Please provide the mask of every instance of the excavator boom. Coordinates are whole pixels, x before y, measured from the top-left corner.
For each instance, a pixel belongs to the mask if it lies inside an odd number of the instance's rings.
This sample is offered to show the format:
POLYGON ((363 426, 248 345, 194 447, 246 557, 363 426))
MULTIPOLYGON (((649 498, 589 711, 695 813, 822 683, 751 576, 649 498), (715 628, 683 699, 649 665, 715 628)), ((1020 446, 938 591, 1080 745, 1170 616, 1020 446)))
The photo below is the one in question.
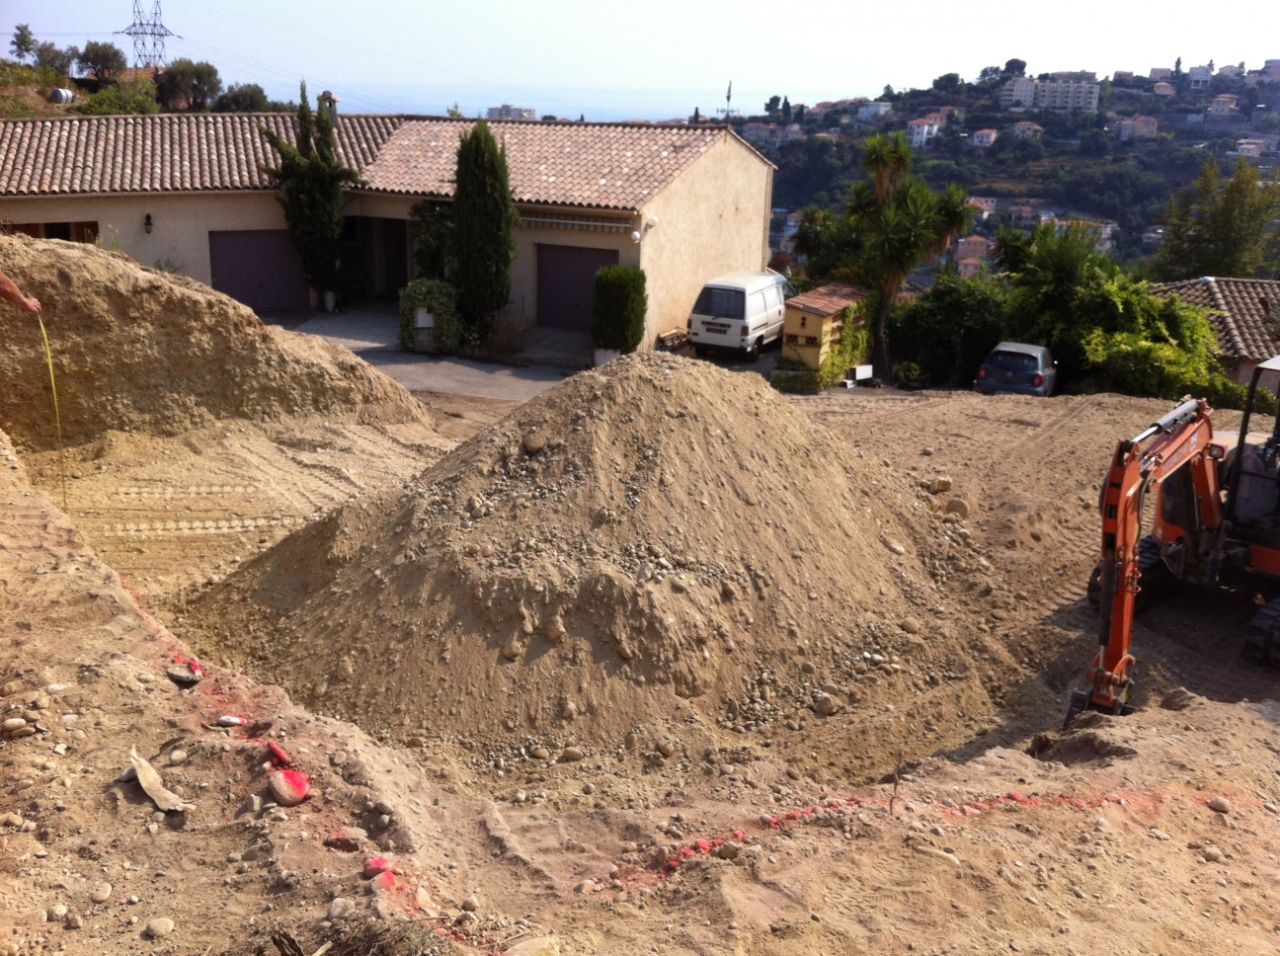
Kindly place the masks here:
POLYGON ((1200 552, 1205 535, 1216 530, 1222 522, 1218 470, 1209 453, 1212 438, 1211 409, 1206 401, 1188 398, 1141 433, 1118 443, 1101 494, 1102 537, 1101 541, 1099 651, 1087 673, 1089 690, 1074 697, 1068 720, 1083 706, 1115 714, 1123 711, 1127 701, 1134 659, 1131 653, 1135 600, 1140 589, 1140 562, 1141 523, 1145 497, 1182 469, 1189 468, 1194 502, 1195 526, 1185 531, 1191 540, 1185 543, 1200 552))

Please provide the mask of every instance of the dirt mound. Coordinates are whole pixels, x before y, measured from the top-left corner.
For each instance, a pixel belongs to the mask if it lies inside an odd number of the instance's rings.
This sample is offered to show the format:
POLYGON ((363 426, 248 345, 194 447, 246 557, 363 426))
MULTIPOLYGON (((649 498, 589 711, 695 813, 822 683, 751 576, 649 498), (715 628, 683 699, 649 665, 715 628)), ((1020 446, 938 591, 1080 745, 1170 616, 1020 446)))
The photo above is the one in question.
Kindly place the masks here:
POLYGON ((217 654, 247 662, 323 708, 397 735, 537 733, 553 743, 621 741, 629 731, 655 720, 688 718, 691 725, 752 729, 796 714, 830 716, 863 700, 938 683, 968 645, 955 639, 938 587, 952 567, 947 550, 964 547, 917 484, 840 443, 755 378, 681 359, 648 355, 575 376, 445 457, 399 493, 353 503, 281 543, 196 602, 195 609, 217 654))
MULTIPOLYGON (((40 298, 54 354, 64 438, 71 445, 90 441, 110 429, 173 435, 217 419, 234 418, 267 421, 291 414, 312 413, 365 422, 425 422, 423 409, 405 390, 347 352, 315 338, 265 326, 250 309, 198 283, 142 267, 129 258, 83 244, 0 236, 0 266, 29 294, 40 298)), ((36 320, 8 309, 6 333, 0 339, 0 424, 20 446, 45 450, 56 443, 48 374, 36 320)))

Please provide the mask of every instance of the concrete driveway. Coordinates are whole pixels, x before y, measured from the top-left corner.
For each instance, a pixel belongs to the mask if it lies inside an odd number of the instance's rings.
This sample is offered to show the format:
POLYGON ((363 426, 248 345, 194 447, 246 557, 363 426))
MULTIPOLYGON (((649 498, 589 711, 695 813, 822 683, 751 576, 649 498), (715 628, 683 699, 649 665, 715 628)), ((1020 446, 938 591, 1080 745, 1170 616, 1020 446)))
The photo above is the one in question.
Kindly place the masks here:
POLYGON ((401 350, 399 343, 399 321, 396 312, 374 306, 347 310, 340 313, 264 317, 264 321, 304 333, 318 335, 336 344, 343 345, 411 391, 470 396, 519 402, 527 401, 571 375, 575 370, 542 365, 516 366, 445 356, 435 356, 401 350))
MULTIPOLYGON (((376 304, 354 308, 338 313, 297 313, 265 316, 263 321, 296 331, 320 336, 336 344, 343 345, 411 391, 521 402, 527 401, 578 371, 574 368, 540 364, 518 365, 402 351, 399 345, 399 320, 393 306, 376 304)), ((730 371, 768 376, 776 365, 778 350, 777 345, 767 348, 755 363, 732 357, 713 357, 708 360, 730 371)), ((692 349, 686 348, 680 352, 693 358, 692 349)))

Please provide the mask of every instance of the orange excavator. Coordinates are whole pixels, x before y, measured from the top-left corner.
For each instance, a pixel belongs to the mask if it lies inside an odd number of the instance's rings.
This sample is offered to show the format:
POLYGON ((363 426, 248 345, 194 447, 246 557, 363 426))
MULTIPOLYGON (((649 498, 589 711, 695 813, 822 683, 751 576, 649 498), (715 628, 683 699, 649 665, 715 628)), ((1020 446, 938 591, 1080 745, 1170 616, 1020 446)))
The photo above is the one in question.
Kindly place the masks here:
MULTIPOLYGON (((1250 424, 1257 421, 1260 395, 1280 398, 1280 359, 1280 355, 1255 367, 1239 433, 1213 432, 1209 403, 1188 397, 1141 433, 1118 443, 1101 492, 1102 556, 1089 583, 1089 600, 1100 608, 1099 650, 1086 674, 1087 689, 1073 693, 1067 723, 1083 709, 1093 709, 1115 714, 1127 712, 1135 661, 1131 651, 1134 615, 1179 584, 1206 587, 1232 587, 1273 597, 1280 579, 1280 418, 1267 418, 1268 433, 1250 434, 1250 424), (1150 535, 1142 535, 1143 514, 1150 500, 1153 521, 1150 535)), ((1260 663, 1280 664, 1280 597, 1257 610, 1246 637, 1245 656, 1260 663)))

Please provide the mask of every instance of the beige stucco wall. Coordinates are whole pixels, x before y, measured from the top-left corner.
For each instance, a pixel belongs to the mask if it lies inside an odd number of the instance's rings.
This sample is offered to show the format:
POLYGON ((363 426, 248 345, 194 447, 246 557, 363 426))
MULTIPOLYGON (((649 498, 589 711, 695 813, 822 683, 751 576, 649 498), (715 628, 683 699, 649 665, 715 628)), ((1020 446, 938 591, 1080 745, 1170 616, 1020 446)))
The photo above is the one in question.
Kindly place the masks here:
POLYGON ((227 230, 285 230, 284 216, 273 192, 245 193, 220 193, 135 196, 8 198, 0 200, 0 218, 17 223, 43 223, 95 221, 99 224, 99 241, 103 248, 121 250, 149 267, 167 261, 183 273, 206 283, 212 282, 208 232, 227 230), (150 213, 154 224, 151 234, 145 233, 144 218, 150 213))
POLYGON ((646 272, 649 303, 645 347, 651 347, 657 334, 672 329, 685 327, 691 307, 704 283, 716 276, 735 271, 756 271, 764 269, 768 260, 768 238, 772 191, 772 167, 749 147, 735 138, 727 135, 643 207, 642 218, 649 222, 656 216, 659 224, 647 232, 641 244, 640 265, 646 272))

